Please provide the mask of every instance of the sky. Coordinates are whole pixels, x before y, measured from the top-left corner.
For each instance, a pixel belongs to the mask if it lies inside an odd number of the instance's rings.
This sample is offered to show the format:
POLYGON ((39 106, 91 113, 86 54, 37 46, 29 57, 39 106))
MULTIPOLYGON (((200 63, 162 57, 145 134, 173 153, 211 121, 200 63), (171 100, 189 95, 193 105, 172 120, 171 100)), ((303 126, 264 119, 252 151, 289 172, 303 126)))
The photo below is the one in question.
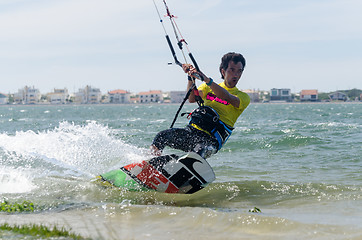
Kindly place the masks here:
MULTIPOLYGON (((187 77, 179 66, 167 64, 173 60, 165 38, 165 34, 152 0, 140 0, 134 1, 112 0, 0 0, 0 93, 14 93, 26 85, 36 87, 43 93, 51 92, 55 88, 66 88, 72 93, 88 85, 99 89, 104 93, 117 89, 123 89, 134 93, 151 90, 174 91, 186 89, 187 77)), ((358 0, 187 0, 181 1, 167 0, 168 5, 184 38, 202 71, 216 82, 221 82, 219 67, 221 56, 229 51, 242 53, 246 59, 246 67, 242 77, 238 84, 239 89, 269 90, 273 88, 290 88, 294 94, 304 89, 316 89, 320 92, 326 92, 356 88, 362 89, 362 1, 358 0)), ((163 19, 166 30, 176 47, 175 37, 161 0, 155 0, 163 19)), ((184 62, 181 51, 177 50, 179 61, 184 62)))

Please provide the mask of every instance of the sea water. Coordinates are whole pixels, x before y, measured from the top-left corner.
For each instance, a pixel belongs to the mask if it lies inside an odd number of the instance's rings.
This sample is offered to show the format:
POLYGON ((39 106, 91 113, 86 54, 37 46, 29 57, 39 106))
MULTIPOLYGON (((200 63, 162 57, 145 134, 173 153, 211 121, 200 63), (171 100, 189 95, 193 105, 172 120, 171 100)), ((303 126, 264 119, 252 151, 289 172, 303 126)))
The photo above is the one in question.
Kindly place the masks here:
MULTIPOLYGON (((149 158, 148 147, 156 133, 170 126, 178 105, 52 105, 40 106, 6 105, 0 107, 0 198, 12 202, 32 201, 37 207, 34 213, 0 213, 0 223, 20 224, 35 223, 50 226, 58 225, 90 239, 362 239, 362 105, 358 103, 314 103, 310 104, 251 104, 236 123, 234 132, 226 144, 219 152, 208 159, 216 175, 216 180, 206 188, 192 195, 165 194, 154 192, 132 192, 122 189, 103 187, 92 181, 95 176, 133 162, 149 158), (257 207, 261 212, 249 211, 257 207)), ((188 119, 179 116, 176 127, 186 126, 188 119)), ((184 107, 185 112, 191 111, 195 106, 190 104, 184 107)), ((166 149, 165 154, 173 153, 182 154, 176 150, 166 149)), ((0 234, 1 238, 15 239, 14 236, 0 234)))

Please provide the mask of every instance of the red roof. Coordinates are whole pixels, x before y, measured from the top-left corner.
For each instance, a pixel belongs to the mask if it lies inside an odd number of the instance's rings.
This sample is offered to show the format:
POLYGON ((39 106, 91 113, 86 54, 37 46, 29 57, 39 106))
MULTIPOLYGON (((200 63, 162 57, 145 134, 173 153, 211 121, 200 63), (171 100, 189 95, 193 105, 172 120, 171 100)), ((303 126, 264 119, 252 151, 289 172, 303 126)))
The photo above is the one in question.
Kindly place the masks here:
POLYGON ((152 91, 144 92, 140 92, 139 95, 145 95, 156 94, 160 94, 163 92, 159 90, 150 90, 152 91))
POLYGON ((117 89, 117 90, 110 91, 107 93, 112 94, 125 94, 130 93, 124 90, 117 89))
POLYGON ((302 90, 301 93, 301 95, 318 95, 318 90, 302 90))

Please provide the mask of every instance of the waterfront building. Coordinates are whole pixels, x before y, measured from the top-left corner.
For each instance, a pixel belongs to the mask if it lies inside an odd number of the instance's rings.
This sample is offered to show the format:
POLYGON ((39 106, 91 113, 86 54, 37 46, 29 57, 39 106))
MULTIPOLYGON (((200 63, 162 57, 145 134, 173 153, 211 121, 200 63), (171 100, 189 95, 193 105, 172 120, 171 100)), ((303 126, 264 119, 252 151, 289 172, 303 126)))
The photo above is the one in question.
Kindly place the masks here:
POLYGON ((75 92, 75 97, 74 101, 75 103, 88 104, 93 104, 100 103, 102 98, 102 96, 101 92, 99 88, 92 88, 92 87, 87 85, 85 88, 80 88, 78 92, 76 94, 75 92))
POLYGON ((39 103, 41 96, 40 92, 39 90, 34 88, 34 86, 32 87, 25 86, 24 88, 18 90, 18 92, 14 94, 14 102, 18 104, 34 104, 39 103))
POLYGON ((141 92, 137 95, 139 95, 139 102, 142 103, 161 103, 163 102, 162 91, 158 90, 150 90, 152 91, 145 92, 141 92))
POLYGON ((348 96, 345 93, 341 92, 333 92, 335 93, 329 94, 329 96, 330 100, 335 101, 346 101, 348 100, 348 96))
POLYGON ((7 104, 8 102, 8 96, 6 94, 0 93, 0 105, 7 104))
POLYGON ((47 94, 47 101, 52 104, 66 104, 69 98, 68 89, 66 88, 62 89, 54 89, 54 92, 52 92, 47 94))
POLYGON ((109 91, 108 94, 108 99, 109 103, 118 103, 127 104, 131 102, 130 99, 131 93, 127 91, 118 89, 117 90, 109 91))
POLYGON ((292 97, 291 90, 286 88, 279 89, 275 88, 272 88, 270 92, 270 100, 273 101, 281 101, 290 102, 292 101, 292 97))
POLYGON ((253 102, 259 102, 260 97, 258 96, 260 96, 260 92, 255 90, 247 89, 242 91, 246 93, 247 93, 250 98, 250 101, 253 102))
POLYGON ((139 96, 136 94, 132 94, 130 97, 130 102, 134 104, 141 102, 139 100, 139 96))
POLYGON ((300 93, 300 101, 318 101, 318 90, 302 90, 300 93))
POLYGON ((181 103, 185 97, 186 95, 186 91, 170 91, 169 98, 170 96, 170 102, 173 103, 181 103))

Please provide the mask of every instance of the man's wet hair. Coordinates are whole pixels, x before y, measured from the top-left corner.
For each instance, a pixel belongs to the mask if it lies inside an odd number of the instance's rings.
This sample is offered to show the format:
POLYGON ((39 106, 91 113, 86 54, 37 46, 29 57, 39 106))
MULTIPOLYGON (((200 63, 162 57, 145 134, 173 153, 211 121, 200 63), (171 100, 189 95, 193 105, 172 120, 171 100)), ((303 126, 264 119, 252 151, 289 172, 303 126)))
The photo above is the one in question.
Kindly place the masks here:
POLYGON ((246 65, 246 61, 244 57, 240 53, 230 52, 229 52, 222 57, 220 66, 219 70, 221 75, 221 78, 224 79, 224 77, 222 74, 222 70, 223 68, 225 72, 228 67, 229 63, 231 61, 233 61, 235 63, 241 62, 243 66, 243 70, 244 69, 246 65))

